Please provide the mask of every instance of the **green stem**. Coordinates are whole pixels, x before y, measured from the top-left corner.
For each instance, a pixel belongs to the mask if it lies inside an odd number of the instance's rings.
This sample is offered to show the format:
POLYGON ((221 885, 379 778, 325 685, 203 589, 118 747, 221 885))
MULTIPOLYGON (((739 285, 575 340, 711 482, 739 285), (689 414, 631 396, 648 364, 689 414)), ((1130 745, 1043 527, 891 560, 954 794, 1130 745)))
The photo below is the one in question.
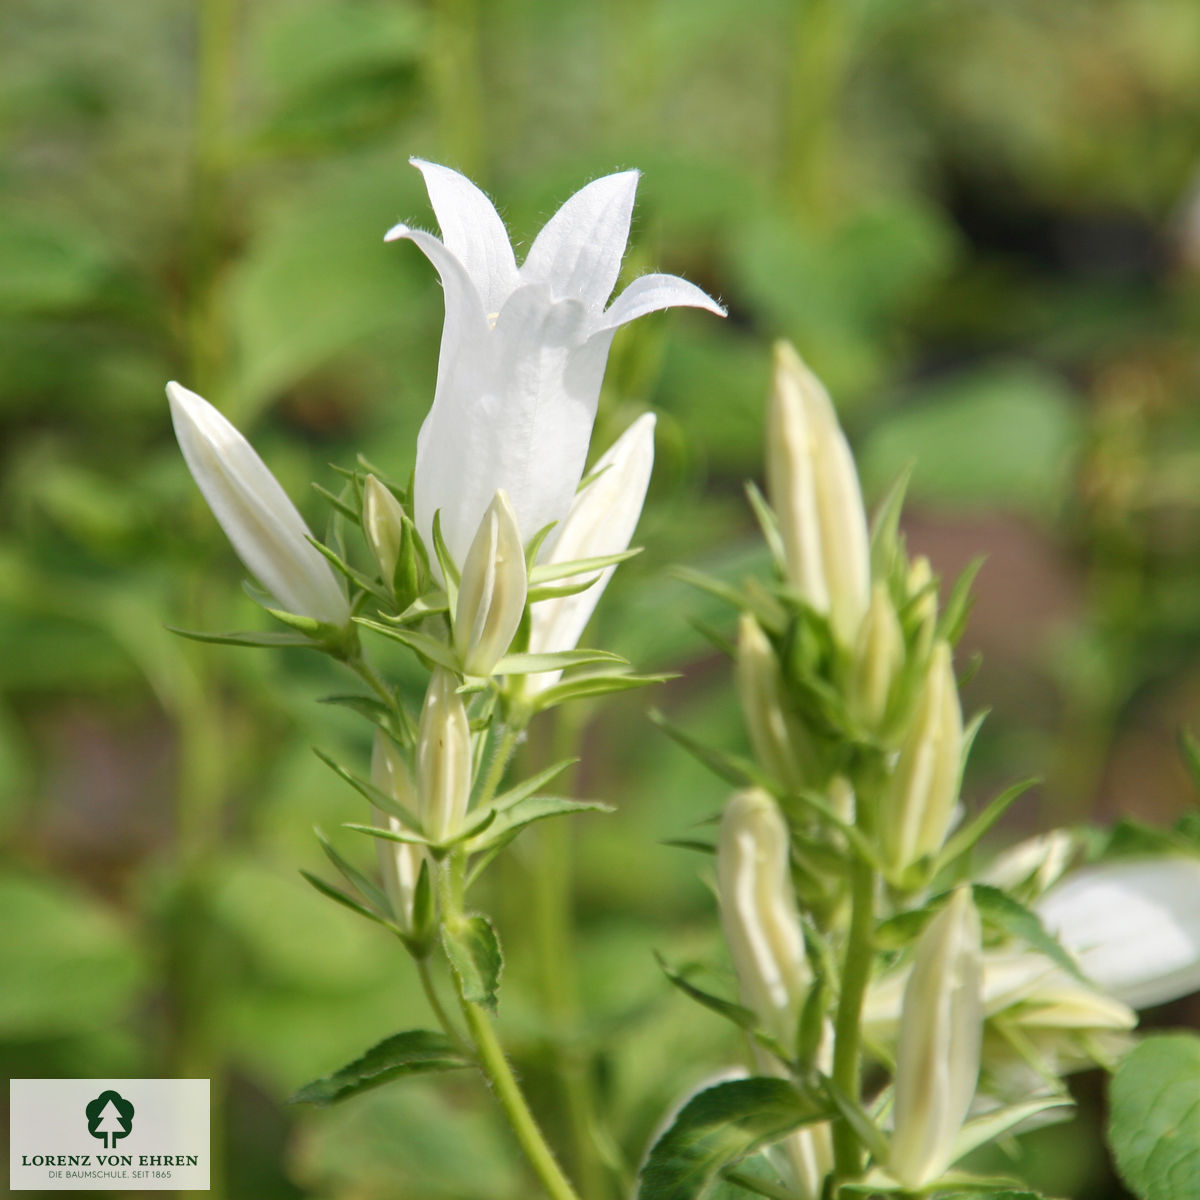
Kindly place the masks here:
POLYGON ((481 808, 491 802, 497 791, 524 729, 524 722, 514 721, 505 725, 499 741, 493 753, 476 807, 481 808))
POLYGON ((430 967, 429 958, 417 958, 416 964, 423 990, 432 1011, 442 1029, 461 1049, 469 1051, 470 1047, 450 1018, 437 992, 430 967))
MULTIPOLYGON (((836 1019, 832 1079, 845 1095, 858 1102, 860 1097, 861 1023, 863 1002, 870 976, 873 952, 875 875, 869 864, 856 857, 852 870, 851 887, 851 916, 836 1019)), ((834 1122, 833 1133, 836 1173, 841 1180, 857 1177, 862 1169, 860 1144, 855 1132, 844 1119, 834 1122)))
MULTIPOLYGON (((526 1101, 486 1011, 465 998, 458 975, 452 972, 455 988, 470 1038, 474 1045, 479 1069, 487 1080, 527 1160, 552 1200, 581 1200, 555 1159, 526 1101)), ((465 863, 463 853, 451 854, 437 869, 437 886, 442 922, 450 927, 462 919, 462 884, 465 863)), ((443 1013, 439 1018, 450 1033, 443 1013)))

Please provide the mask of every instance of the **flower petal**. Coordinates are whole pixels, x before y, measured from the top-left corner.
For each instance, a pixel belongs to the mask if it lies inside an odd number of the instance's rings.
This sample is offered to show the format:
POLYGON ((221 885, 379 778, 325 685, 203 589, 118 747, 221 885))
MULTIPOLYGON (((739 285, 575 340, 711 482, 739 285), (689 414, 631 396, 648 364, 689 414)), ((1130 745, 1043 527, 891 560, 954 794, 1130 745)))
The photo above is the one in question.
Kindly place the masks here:
MULTIPOLYGON (((561 527, 550 562, 566 562, 618 553, 628 548, 642 510, 654 460, 655 414, 647 413, 638 418, 595 464, 596 477, 578 492, 561 527)), ((573 595, 539 602, 531 607, 530 652, 564 651, 575 648, 616 566, 605 569, 588 589, 573 595)), ((528 677, 526 691, 539 692, 557 682, 562 672, 547 672, 528 677)), ((585 576, 560 581, 563 586, 581 581, 585 576)))
POLYGON ((173 381, 166 388, 177 439, 191 475, 246 568, 287 611, 341 626, 349 621, 349 605, 325 558, 309 543, 310 530, 272 473, 239 431, 206 400, 173 381))
POLYGON ((1108 862, 1071 873, 1034 905, 1047 928, 1076 956, 1083 971, 1105 992, 1138 1009, 1158 1005, 1200 989, 1200 860, 1183 857, 1108 862))
POLYGON ((519 287, 502 310, 488 340, 486 359, 472 388, 440 390, 419 437, 415 489, 416 520, 422 535, 428 537, 434 512, 440 510, 443 535, 455 560, 461 565, 495 491, 506 490, 526 541, 545 525, 562 519, 569 507, 585 461, 597 396, 579 387, 572 369, 574 353, 582 347, 586 313, 579 301, 554 302, 544 285, 519 287))
POLYGON ((487 313, 497 312, 518 284, 518 274, 514 256, 506 229, 493 204, 481 190, 463 175, 449 168, 413 157, 410 162, 422 172, 432 206, 440 227, 444 244, 459 260, 474 283, 487 313))
POLYGON ((603 177, 584 187, 565 203, 538 234, 520 271, 523 283, 543 282, 548 285, 556 299, 577 298, 594 311, 602 308, 615 286, 626 245, 639 172, 628 171, 603 177))
POLYGON ((604 314, 600 328, 616 328, 651 312, 672 307, 685 306, 702 308, 721 316, 726 316, 726 310, 697 286, 677 276, 665 274, 649 274, 637 278, 627 286, 604 314))

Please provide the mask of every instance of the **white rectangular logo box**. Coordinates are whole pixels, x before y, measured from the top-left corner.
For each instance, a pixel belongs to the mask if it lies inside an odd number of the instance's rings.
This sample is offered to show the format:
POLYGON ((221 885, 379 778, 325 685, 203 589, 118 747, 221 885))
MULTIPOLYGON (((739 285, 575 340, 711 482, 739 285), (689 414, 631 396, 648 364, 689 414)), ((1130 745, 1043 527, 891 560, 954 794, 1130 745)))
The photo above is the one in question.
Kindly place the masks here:
POLYGON ((208 1079, 11 1079, 10 1084, 10 1188, 15 1191, 48 1190, 75 1191, 208 1190, 210 1186, 209 1135, 210 1107, 208 1079))

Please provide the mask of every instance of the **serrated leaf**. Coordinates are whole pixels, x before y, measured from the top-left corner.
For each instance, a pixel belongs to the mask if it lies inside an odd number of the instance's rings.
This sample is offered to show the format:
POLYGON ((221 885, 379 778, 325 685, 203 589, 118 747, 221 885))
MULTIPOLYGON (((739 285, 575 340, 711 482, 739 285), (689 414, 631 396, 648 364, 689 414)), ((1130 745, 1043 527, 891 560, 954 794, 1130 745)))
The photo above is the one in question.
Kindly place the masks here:
POLYGON ((501 810, 493 809, 494 818, 484 831, 473 836, 467 847, 469 853, 484 851, 494 846, 506 844, 524 827, 535 822, 556 816, 582 812, 611 812, 616 811, 612 805, 596 801, 580 801, 559 797, 534 795, 526 798, 501 810))
POLYGON ((1200 1195, 1200 1038, 1191 1033, 1149 1037, 1126 1056, 1111 1081, 1108 1138, 1119 1173, 1140 1200, 1175 1200, 1200 1195))
POLYGON ((503 957, 498 937, 490 921, 482 915, 475 915, 442 927, 442 939, 445 950, 461 986, 463 998, 469 1002, 483 1006, 494 1013, 497 1005, 497 992, 503 965, 503 957))
POLYGON ((505 655, 497 663, 492 673, 498 675, 539 673, 567 669, 572 667, 603 662, 629 665, 628 660, 612 652, 589 649, 542 653, 520 653, 505 655))
POLYGON ((784 1079, 756 1077, 718 1084, 691 1098, 652 1149, 642 1172, 637 1200, 698 1200, 722 1170, 801 1126, 830 1118, 833 1110, 804 1095, 784 1079))
POLYGON ((470 1061, 444 1034, 423 1030, 411 1030, 393 1035, 372 1047, 364 1055, 331 1074, 301 1087, 290 1099, 290 1103, 310 1103, 323 1106, 338 1102, 406 1075, 458 1069, 472 1065, 470 1061))

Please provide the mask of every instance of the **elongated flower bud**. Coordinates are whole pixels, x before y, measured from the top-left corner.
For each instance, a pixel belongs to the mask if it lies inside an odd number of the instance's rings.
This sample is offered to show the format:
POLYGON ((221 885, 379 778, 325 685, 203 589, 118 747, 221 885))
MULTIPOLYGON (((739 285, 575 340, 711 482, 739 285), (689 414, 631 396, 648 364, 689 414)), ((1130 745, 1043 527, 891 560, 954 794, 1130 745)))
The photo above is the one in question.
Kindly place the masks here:
POLYGON ((461 697, 457 694, 455 677, 447 670, 439 669, 433 673, 424 701, 419 724, 417 746, 417 769, 420 810, 427 834, 433 841, 441 841, 453 835, 462 824, 469 800, 471 785, 471 743, 468 719, 461 697))
POLYGON ((766 457, 768 495, 779 522, 789 581, 815 610, 828 615, 835 634, 843 645, 851 646, 869 603, 870 574, 868 526, 853 458, 826 390, 788 343, 776 343, 775 370, 769 406, 766 457))
POLYGON ((753 789, 736 793, 726 806, 721 825, 717 857, 718 888, 724 933, 736 971, 743 1002, 755 1012, 766 1029, 788 1046, 795 1040, 799 1010, 811 981, 789 867, 790 834, 776 802, 763 790, 753 789))
MULTIPOLYGON (((564 521, 555 532, 547 563, 564 563, 624 552, 629 546, 643 506, 653 467, 655 416, 649 413, 641 415, 596 462, 591 479, 577 494, 564 521)), ((537 653, 574 650, 616 567, 612 566, 602 570, 587 589, 574 594, 540 601, 531 606, 530 652, 537 653)), ((558 683, 562 672, 540 672, 526 677, 526 694, 533 695, 558 683)), ((585 582, 587 574, 560 580, 563 587, 585 582)))
POLYGON ((780 669, 774 650, 758 622, 748 613, 739 618, 736 678, 739 697, 748 732, 755 755, 766 771, 790 790, 803 786, 801 732, 795 723, 787 721, 782 707, 780 669))
POLYGON ((271 472, 239 431, 206 400, 173 381, 166 386, 175 432, 190 473, 246 568, 284 610, 335 626, 346 626, 351 618, 348 602, 326 559, 309 543, 310 530, 271 472))
MULTIPOLYGON (((385 891, 392 904, 399 926, 406 931, 411 931, 413 924, 413 900, 424 853, 422 846, 376 839, 380 869, 385 891)), ((371 778, 374 787, 395 799, 410 810, 417 811, 419 807, 407 764, 392 740, 381 730, 376 730, 373 748, 371 778)), ((396 816, 373 809, 375 825, 397 832, 405 830, 405 826, 396 816)))
POLYGON ((881 808, 881 836, 886 860, 898 871, 940 849, 946 837, 958 791, 963 747, 962 715, 949 646, 942 641, 934 647, 909 729, 905 738, 890 789, 881 808))
POLYGON ((968 888, 960 888, 921 936, 902 1006, 895 1078, 895 1119, 889 1172, 906 1187, 917 1189, 941 1176, 952 1160, 953 1148, 975 1094, 979 1073, 983 1022, 981 934, 980 921, 968 888))
POLYGON ((390 489, 373 475, 368 475, 364 486, 362 513, 364 536, 377 565, 384 585, 392 591, 401 607, 407 607, 419 594, 423 583, 421 566, 417 552, 415 527, 390 489))
POLYGON ((497 491, 481 522, 464 563, 456 610, 455 639, 465 674, 476 676, 489 676, 497 662, 508 650, 524 613, 527 591, 527 572, 521 537, 514 512, 505 493, 497 491))
POLYGON ((871 603, 859 631, 854 653, 853 670, 850 682, 850 703, 857 717, 868 729, 877 730, 885 718, 893 684, 904 662, 905 650, 903 635, 897 614, 884 584, 876 584, 873 589, 871 603))

